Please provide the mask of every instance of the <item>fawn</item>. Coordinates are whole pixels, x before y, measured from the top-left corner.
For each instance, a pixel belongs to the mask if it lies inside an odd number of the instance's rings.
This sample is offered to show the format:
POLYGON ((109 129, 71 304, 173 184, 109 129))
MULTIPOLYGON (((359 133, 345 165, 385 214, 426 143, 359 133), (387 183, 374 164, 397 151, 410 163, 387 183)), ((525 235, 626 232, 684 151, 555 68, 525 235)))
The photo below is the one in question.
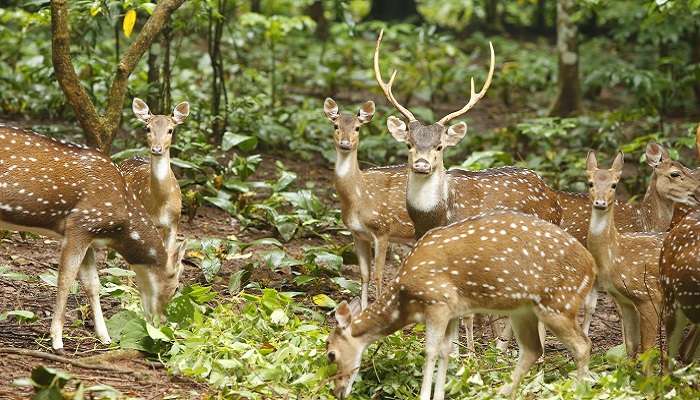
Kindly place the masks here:
POLYGON ((120 172, 109 157, 95 150, 78 145, 62 142, 14 127, 0 126, 0 213, 0 229, 27 231, 62 239, 58 275, 58 292, 51 325, 52 347, 59 352, 63 347, 62 333, 65 309, 70 287, 79 272, 92 308, 96 334, 102 342, 109 343, 110 339, 103 317, 99 299, 100 284, 92 245, 107 245, 120 253, 135 272, 144 311, 151 317, 159 317, 176 289, 184 246, 167 250, 157 229, 134 193, 128 189, 120 172))
POLYGON ((376 284, 377 296, 381 293, 384 266, 389 242, 412 243, 414 234, 413 226, 405 207, 406 177, 405 165, 392 166, 360 170, 357 155, 360 127, 371 120, 375 112, 375 104, 370 100, 363 104, 356 115, 341 113, 335 101, 328 97, 324 102, 324 113, 334 125, 334 139, 336 151, 335 185, 340 201, 343 222, 352 232, 362 277, 361 305, 363 309, 368 303, 368 288, 370 276, 370 259, 373 246, 374 250, 374 276, 376 284))
MULTIPOLYGON (((471 83, 470 99, 463 108, 447 115, 434 124, 424 125, 406 108, 397 101, 392 91, 392 85, 396 76, 395 70, 386 84, 382 78, 379 63, 379 52, 383 34, 383 29, 377 39, 374 55, 375 78, 388 100, 408 121, 408 125, 398 118, 390 116, 387 121, 388 128, 395 139, 406 144, 408 148, 406 207, 415 227, 415 235, 417 239, 430 229, 457 221, 489 210, 500 209, 511 209, 534 215, 558 225, 561 219, 561 212, 556 193, 533 171, 511 167, 497 168, 482 171, 446 170, 443 163, 443 153, 445 148, 459 143, 466 134, 467 126, 465 122, 460 122, 447 128, 446 123, 465 114, 484 96, 491 83, 495 66, 495 53, 490 43, 490 66, 486 81, 480 92, 475 92, 473 77, 471 83)), ((473 348, 473 319, 467 318, 465 325, 468 348, 473 348)), ((499 343, 498 347, 502 349, 507 346, 507 340, 499 343)), ((507 327, 504 336, 509 336, 507 327)))
POLYGON ((513 394, 525 374, 543 352, 538 332, 538 320, 554 333, 574 355, 579 377, 586 376, 590 352, 590 342, 576 322, 576 312, 595 282, 596 276, 594 259, 582 245, 559 227, 534 216, 512 211, 495 211, 469 218, 430 231, 419 240, 401 267, 396 278, 378 300, 362 311, 346 302, 340 304, 335 314, 338 325, 329 336, 327 343, 327 358, 339 367, 334 383, 334 394, 341 399, 348 396, 359 369, 363 352, 371 343, 412 323, 426 322, 425 360, 420 400, 430 400, 435 360, 438 364, 433 400, 444 400, 448 358, 458 331, 458 318, 473 313, 491 313, 509 315, 521 351, 518 362, 511 376, 512 382, 502 387, 499 393, 506 395, 513 394))
POLYGON ((170 165, 170 149, 174 128, 183 123, 189 114, 190 107, 188 102, 182 102, 174 108, 172 115, 152 115, 148 106, 144 101, 135 97, 132 103, 132 109, 136 117, 145 124, 150 152, 150 163, 140 158, 133 158, 122 162, 119 166, 129 189, 134 191, 137 197, 144 206, 163 236, 166 248, 172 249, 176 242, 177 232, 182 206, 180 187, 170 165))
POLYGON ((659 284, 659 259, 664 233, 653 232, 619 233, 614 221, 615 189, 622 173, 623 161, 623 152, 617 154, 610 169, 599 169, 594 151, 589 153, 586 160, 590 202, 592 206, 587 245, 596 262, 598 269, 598 285, 609 293, 616 303, 621 314, 625 347, 628 355, 632 357, 653 347, 656 340, 661 302, 661 292, 659 284))

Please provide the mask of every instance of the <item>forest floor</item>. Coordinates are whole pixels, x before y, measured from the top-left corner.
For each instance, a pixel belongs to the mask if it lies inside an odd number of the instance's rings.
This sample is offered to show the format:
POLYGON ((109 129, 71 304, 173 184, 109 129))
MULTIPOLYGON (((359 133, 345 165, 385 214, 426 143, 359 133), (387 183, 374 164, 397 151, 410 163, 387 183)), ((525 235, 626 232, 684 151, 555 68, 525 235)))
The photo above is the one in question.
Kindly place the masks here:
MULTIPOLYGON (((14 379, 28 377, 34 367, 41 364, 66 370, 87 386, 99 384, 111 385, 125 395, 143 399, 178 398, 192 399, 206 397, 207 385, 169 374, 160 364, 137 357, 131 352, 127 359, 110 360, 111 365, 122 371, 107 371, 82 368, 67 364, 24 355, 4 354, 0 359, 0 398, 18 399, 30 397, 31 389, 11 385, 14 379)), ((32 322, 19 322, 13 317, 0 322, 0 346, 51 352, 49 328, 56 290, 41 279, 15 280, 0 278, 0 311, 19 310, 30 310, 39 318, 32 322)), ((23 237, 15 233, 0 237, 0 265, 35 278, 51 269, 56 270, 59 247, 58 241, 32 236, 23 237)), ((80 292, 70 295, 64 333, 65 356, 73 359, 98 355, 109 351, 109 346, 102 345, 95 338, 85 296, 80 292)), ((243 241, 274 236, 273 232, 241 230, 236 220, 219 209, 204 207, 199 209, 195 218, 190 223, 184 216, 181 225, 181 235, 190 238, 227 237, 234 235, 243 241)), ((609 297, 602 293, 591 329, 591 339, 596 353, 621 343, 619 318, 609 297)), ((298 184, 303 187, 310 181, 318 188, 331 188, 332 171, 318 160, 312 169, 307 162, 289 159, 284 161, 288 169, 298 174, 298 184)), ((292 276, 262 268, 254 271, 251 281, 259 282, 261 286, 287 290, 293 289, 292 276)), ((242 261, 230 260, 225 262, 219 274, 222 278, 214 282, 215 290, 219 284, 223 290, 230 274, 242 267, 242 261)), ((204 281, 201 271, 191 263, 186 263, 182 280, 184 284, 204 281)), ((103 295, 102 304, 107 319, 121 309, 119 300, 103 295)), ((483 344, 488 342, 492 336, 491 325, 485 318, 477 324, 477 336, 483 344)), ((301 247, 316 243, 318 239, 293 239, 284 249, 291 254, 302 252, 301 247)), ((389 258, 385 280, 390 280, 399 266, 393 253, 404 254, 405 248, 396 247, 389 258)), ((344 297, 331 286, 317 285, 303 290, 327 294, 335 299, 344 297)), ((272 157, 266 157, 258 173, 263 179, 274 173, 274 163, 272 157)), ((358 267, 350 264, 343 272, 347 277, 360 281, 358 267)), ((548 341, 546 350, 550 353, 564 351, 563 346, 553 338, 548 341)), ((324 201, 333 202, 329 191, 318 193, 324 201)), ((335 240, 348 243, 349 237, 337 234, 335 240)), ((97 260, 104 260, 103 253, 97 260)))

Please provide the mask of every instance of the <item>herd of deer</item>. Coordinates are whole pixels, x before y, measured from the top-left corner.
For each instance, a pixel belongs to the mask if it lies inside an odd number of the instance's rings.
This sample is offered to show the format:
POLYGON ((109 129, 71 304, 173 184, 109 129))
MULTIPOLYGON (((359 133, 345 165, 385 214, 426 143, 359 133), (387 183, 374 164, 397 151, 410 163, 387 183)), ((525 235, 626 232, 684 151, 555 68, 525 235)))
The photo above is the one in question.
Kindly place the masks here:
MULTIPOLYGON (((357 155, 360 128, 374 117, 374 102, 365 102, 356 115, 341 113, 332 98, 324 101, 325 116, 334 124, 336 154, 335 177, 343 221, 353 236, 362 278, 361 300, 341 303, 335 313, 337 325, 328 338, 326 357, 338 366, 333 389, 338 398, 347 398, 359 369, 363 353, 370 343, 411 324, 425 322, 425 359, 420 399, 444 399, 447 367, 458 333, 460 319, 464 319, 468 348, 473 349, 472 314, 481 313, 505 315, 510 320, 497 345, 505 348, 513 332, 521 352, 509 384, 503 386, 500 394, 511 395, 534 362, 543 354, 544 328, 550 330, 574 355, 579 377, 586 377, 591 345, 587 336, 600 288, 612 296, 621 315, 624 346, 630 358, 656 345, 659 320, 665 323, 668 359, 692 360, 698 348, 700 317, 700 184, 699 174, 672 160, 666 150, 653 142, 646 147, 646 159, 653 172, 644 199, 638 206, 615 201, 615 188, 622 174, 623 154, 617 154, 610 169, 599 169, 595 153, 589 152, 585 164, 589 193, 569 193, 552 190, 535 172, 510 166, 482 171, 446 170, 443 163, 443 149, 458 144, 468 130, 464 121, 446 127, 448 122, 465 114, 484 96, 491 83, 495 66, 494 49, 490 47, 490 67, 484 87, 476 93, 472 78, 469 103, 431 125, 424 125, 392 95, 395 70, 387 84, 382 78, 379 65, 380 32, 374 54, 375 78, 388 100, 408 121, 391 116, 386 123, 392 136, 408 147, 408 164, 360 170, 357 155), (383 270, 389 242, 414 245, 389 286, 383 287, 383 270), (371 264, 374 274, 377 301, 368 305, 371 264), (585 311, 582 327, 575 318, 582 305, 585 311), (693 329, 683 338, 683 331, 690 323, 693 329), (434 363, 439 364, 433 389, 434 363)), ((111 342, 100 307, 98 278, 94 248, 107 245, 119 252, 134 271, 145 314, 157 323, 178 285, 185 243, 176 240, 181 207, 180 191, 168 157, 174 127, 189 116, 189 103, 178 104, 171 115, 152 115, 147 105, 137 97, 131 106, 136 117, 145 124, 151 153, 150 162, 136 158, 115 166, 107 155, 86 147, 54 140, 19 128, 0 124, 0 229, 34 232, 61 238, 58 290, 50 331, 54 350, 61 351, 63 319, 70 286, 79 275, 92 307, 96 335, 104 343, 111 342)))

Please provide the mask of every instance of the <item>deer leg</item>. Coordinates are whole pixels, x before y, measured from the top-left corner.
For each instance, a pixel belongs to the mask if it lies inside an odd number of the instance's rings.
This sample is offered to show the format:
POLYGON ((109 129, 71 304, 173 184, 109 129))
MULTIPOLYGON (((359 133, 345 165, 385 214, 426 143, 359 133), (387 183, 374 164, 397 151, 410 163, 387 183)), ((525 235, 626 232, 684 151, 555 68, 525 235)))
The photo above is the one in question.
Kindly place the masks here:
MULTIPOLYGON (((474 314, 469 314, 469 315, 462 317, 462 325, 465 330, 466 340, 466 344, 467 350, 469 354, 475 354, 474 325, 474 314)), ((455 342, 454 347, 454 353, 459 357, 459 346, 455 342)), ((457 330, 458 335, 459 330, 457 330)))
POLYGON ((95 328, 95 332, 98 338, 102 343, 107 344, 112 343, 105 323, 102 311, 100 300, 100 287, 101 287, 97 270, 94 250, 91 246, 87 251, 79 269, 79 277, 88 297, 92 311, 95 328))
POLYGON ((536 313, 541 322, 564 344, 574 357, 577 368, 577 375, 580 380, 589 376, 588 366, 590 358, 591 343, 590 340, 576 321, 575 315, 568 316, 564 314, 549 313, 538 309, 536 313))
POLYGON ((680 357, 683 362, 688 363, 692 361, 697 355, 697 349, 700 342, 700 336, 698 330, 698 325, 693 325, 690 329, 689 333, 683 340, 680 347, 680 357))
POLYGON ((509 343, 513 336, 513 331, 510 319, 506 319, 505 322, 504 327, 500 334, 497 338, 496 343, 496 348, 500 351, 504 352, 508 350, 509 343))
POLYGON ((639 315, 635 307, 631 304, 623 302, 618 302, 618 306, 621 316, 624 344, 628 357, 635 357, 638 349, 639 339, 639 315))
POLYGON ((540 358, 543 353, 538 331, 538 320, 535 314, 531 311, 526 311, 511 315, 510 319, 512 328, 519 346, 519 356, 517 364, 511 375, 511 383, 502 386, 498 393, 503 396, 515 396, 515 390, 519 385, 525 375, 536 361, 540 358))
POLYGON ((446 377, 451 349, 453 348, 453 342, 458 341, 459 323, 459 319, 454 319, 449 322, 446 333, 440 346, 440 357, 436 377, 434 394, 433 395, 433 400, 444 400, 445 394, 445 389, 446 377))
POLYGON ((361 303, 362 309, 366 308, 368 304, 368 295, 370 275, 370 267, 369 263, 371 254, 371 250, 369 242, 354 234, 354 240, 359 266, 360 267, 362 284, 361 291, 361 303))
POLYGON ((593 316, 597 305, 598 293, 595 287, 594 287, 585 298, 584 309, 583 332, 588 336, 593 316))
POLYGON ((672 308, 666 315, 665 323, 665 327, 667 338, 667 359, 678 359, 680 347, 683 335, 683 328, 687 325, 688 321, 686 317, 680 309, 676 308, 672 308))
POLYGON ((652 301, 648 301, 639 305, 638 308, 640 318, 640 352, 644 352, 653 347, 656 343, 656 339, 658 331, 659 317, 657 309, 652 301))
POLYGON ((63 343, 62 336, 66 305, 70 288, 75 280, 82 261, 88 248, 87 245, 67 236, 63 240, 58 273, 57 292, 57 297, 50 329, 53 349, 59 351, 63 350, 63 343))
POLYGON ((374 236, 374 277, 376 288, 376 295, 378 298, 382 291, 383 283, 383 271, 386 260, 387 253, 388 247, 388 237, 378 237, 374 236))
POLYGON ((430 400, 431 396, 432 382, 433 374, 437 356, 441 345, 444 339, 449 321, 447 317, 447 310, 441 309, 433 309, 427 312, 425 339, 425 360, 423 370, 423 376, 420 395, 420 400, 430 400))

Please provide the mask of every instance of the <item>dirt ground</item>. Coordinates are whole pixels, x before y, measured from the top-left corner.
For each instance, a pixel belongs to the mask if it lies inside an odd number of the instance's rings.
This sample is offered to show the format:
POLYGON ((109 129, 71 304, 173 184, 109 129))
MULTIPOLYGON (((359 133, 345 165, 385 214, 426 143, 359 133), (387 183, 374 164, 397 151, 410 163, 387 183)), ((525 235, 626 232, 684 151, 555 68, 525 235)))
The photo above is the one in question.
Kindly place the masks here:
MULTIPOLYGON (((0 277, 0 312, 19 309, 33 311, 39 320, 25 324, 12 318, 0 322, 0 347, 10 347, 50 352, 49 326, 56 290, 39 279, 38 275, 57 267, 58 242, 31 236, 22 238, 18 233, 0 236, 0 264, 35 278, 28 281, 16 281, 0 277)), ((0 399, 29 398, 31 390, 10 385, 14 379, 29 376, 33 367, 41 364, 66 370, 88 386, 98 384, 110 385, 126 395, 146 399, 177 398, 194 399, 206 397, 207 386, 190 380, 171 375, 159 365, 138 357, 113 361, 112 365, 123 370, 118 372, 87 369, 34 357, 6 354, 0 348, 0 373, 4 377, 0 383, 0 399)), ((92 356, 106 352, 108 348, 97 341, 92 332, 92 323, 85 298, 80 291, 70 296, 64 334, 65 352, 67 357, 74 358, 92 356)), ((190 238, 223 237, 234 235, 243 240, 273 236, 271 232, 251 231, 241 232, 237 221, 221 210, 206 207, 200 209, 191 224, 184 217, 181 226, 182 236, 190 238)), ((603 351, 621 342, 619 320, 610 299, 605 295, 601 295, 591 331, 591 337, 595 351, 603 351)), ((317 168, 309 168, 309 163, 296 160, 284 160, 287 167, 299 175, 298 183, 303 187, 306 181, 315 182, 317 188, 322 188, 321 198, 332 202, 332 170, 317 161, 317 168)), ((266 271, 254 271, 251 280, 259 282, 264 286, 288 289, 292 287, 290 277, 266 271)), ((204 282, 203 276, 193 264, 187 263, 182 283, 204 282)), ((296 239, 285 247, 290 253, 301 252, 301 247, 320 243, 318 239, 296 239)), ((228 282, 228 275, 238 270, 240 261, 226 261, 220 273, 223 277, 217 285, 226 286, 221 282, 228 282)), ((102 296, 102 305, 107 319, 119 310, 118 300, 102 296)), ((263 163, 257 178, 273 178, 274 164, 268 155, 263 163)), ((390 280, 398 265, 394 257, 390 257, 385 280, 390 280)), ((344 274, 359 281, 358 266, 346 266, 344 274)), ((484 337, 484 343, 491 334, 489 325, 482 322, 483 329, 477 327, 477 333, 484 337)), ((562 346, 554 340, 548 340, 547 351, 562 351, 562 346)), ((339 297, 330 287, 313 287, 312 291, 325 292, 334 297, 339 297)), ((337 240, 347 242, 348 237, 338 235, 337 240)), ((406 253, 404 249, 394 249, 400 254, 406 253)))

